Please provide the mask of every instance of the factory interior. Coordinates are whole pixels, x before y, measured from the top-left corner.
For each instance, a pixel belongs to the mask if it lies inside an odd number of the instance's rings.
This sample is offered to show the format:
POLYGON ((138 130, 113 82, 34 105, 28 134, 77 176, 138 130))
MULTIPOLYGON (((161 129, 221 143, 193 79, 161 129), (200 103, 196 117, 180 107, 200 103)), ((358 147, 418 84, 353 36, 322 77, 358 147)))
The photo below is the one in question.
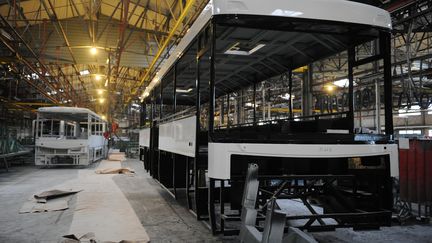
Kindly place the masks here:
POLYGON ((0 242, 84 243, 193 242, 293 243, 432 242, 432 0, 76 0, 0 0, 0 242))

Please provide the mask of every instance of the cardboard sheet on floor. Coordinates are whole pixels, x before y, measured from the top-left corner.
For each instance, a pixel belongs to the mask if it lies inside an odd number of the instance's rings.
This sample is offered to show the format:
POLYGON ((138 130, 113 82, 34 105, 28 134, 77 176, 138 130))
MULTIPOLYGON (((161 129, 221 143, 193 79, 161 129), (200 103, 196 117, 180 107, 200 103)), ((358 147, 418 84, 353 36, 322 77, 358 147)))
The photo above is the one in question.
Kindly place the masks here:
POLYGON ((38 194, 34 195, 34 197, 38 202, 42 203, 46 203, 48 200, 56 198, 63 197, 77 193, 82 190, 67 189, 67 190, 52 189, 54 190, 50 190, 44 191, 38 194))
POLYGON ((27 213, 37 213, 44 212, 57 211, 64 210, 69 208, 68 203, 71 195, 77 193, 82 190, 73 189, 69 188, 70 189, 56 189, 46 190, 36 194, 23 204, 23 205, 19 211, 20 214, 27 213))
POLYGON ((108 158, 109 161, 124 161, 126 158, 125 153, 121 152, 111 152, 113 153, 109 153, 108 158))
POLYGON ((94 172, 97 174, 124 174, 131 175, 135 173, 135 171, 129 168, 106 168, 104 169, 99 169, 94 172))
POLYGON ((90 232, 83 235, 72 235, 74 234, 68 235, 64 235, 62 240, 61 243, 77 243, 92 242, 97 243, 96 237, 95 237, 94 233, 90 232))
POLYGON ((64 210, 69 208, 68 204, 68 200, 62 199, 55 199, 48 201, 45 203, 38 203, 36 200, 32 201, 28 201, 24 203, 24 204, 19 211, 20 214, 29 213, 37 213, 44 212, 57 211, 64 210))
MULTIPOLYGON (((87 171, 79 171, 77 182, 80 185, 84 186, 85 190, 79 193, 76 201, 75 210, 69 232, 72 235, 83 235, 89 232, 94 233, 98 240, 115 242, 128 241, 148 242, 149 238, 144 228, 123 193, 112 179, 116 175, 110 174, 106 174, 95 176, 93 170, 92 174, 87 171)), ((121 168, 120 163, 114 163, 107 161, 102 161, 96 170, 100 169, 121 168)))
POLYGON ((62 239, 61 243, 106 243, 145 243, 149 241, 130 241, 126 240, 116 241, 102 241, 98 240, 94 233, 90 232, 89 233, 82 235, 67 235, 63 236, 63 241, 62 239))

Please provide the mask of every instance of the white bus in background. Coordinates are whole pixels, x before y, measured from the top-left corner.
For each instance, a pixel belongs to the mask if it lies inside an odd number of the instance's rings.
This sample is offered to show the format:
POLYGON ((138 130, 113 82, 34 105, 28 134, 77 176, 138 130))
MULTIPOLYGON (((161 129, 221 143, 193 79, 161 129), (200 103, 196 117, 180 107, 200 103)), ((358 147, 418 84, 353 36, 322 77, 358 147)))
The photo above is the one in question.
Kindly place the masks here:
POLYGON ((103 135, 107 128, 107 123, 98 115, 92 111, 86 108, 68 107, 44 107, 38 109, 37 118, 34 125, 35 145, 35 164, 39 166, 58 165, 88 165, 96 161, 106 157, 108 150, 108 142, 103 135))

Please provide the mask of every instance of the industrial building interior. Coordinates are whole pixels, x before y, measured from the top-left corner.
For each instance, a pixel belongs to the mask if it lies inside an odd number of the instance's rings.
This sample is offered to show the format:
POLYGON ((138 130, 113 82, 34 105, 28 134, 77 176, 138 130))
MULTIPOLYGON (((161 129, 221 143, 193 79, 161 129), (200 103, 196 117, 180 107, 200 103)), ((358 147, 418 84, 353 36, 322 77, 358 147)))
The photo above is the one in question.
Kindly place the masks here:
POLYGON ((173 0, 0 0, 0 242, 412 242, 432 242, 432 48, 432 0, 173 0))

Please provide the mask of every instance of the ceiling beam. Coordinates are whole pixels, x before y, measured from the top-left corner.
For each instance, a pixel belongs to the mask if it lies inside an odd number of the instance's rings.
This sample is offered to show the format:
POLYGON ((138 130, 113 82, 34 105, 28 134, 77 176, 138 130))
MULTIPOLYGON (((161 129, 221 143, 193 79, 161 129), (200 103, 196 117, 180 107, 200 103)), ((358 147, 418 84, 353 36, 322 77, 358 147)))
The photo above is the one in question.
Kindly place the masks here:
POLYGON ((125 107, 126 106, 131 102, 133 96, 137 95, 138 92, 143 85, 149 78, 154 70, 154 68, 156 64, 161 56, 166 50, 172 38, 177 31, 180 26, 180 25, 186 17, 194 4, 196 0, 189 0, 183 10, 183 11, 176 22, 162 46, 159 49, 156 55, 153 59, 149 67, 142 78, 137 86, 134 90, 132 90, 131 94, 128 98, 125 103, 125 107))

